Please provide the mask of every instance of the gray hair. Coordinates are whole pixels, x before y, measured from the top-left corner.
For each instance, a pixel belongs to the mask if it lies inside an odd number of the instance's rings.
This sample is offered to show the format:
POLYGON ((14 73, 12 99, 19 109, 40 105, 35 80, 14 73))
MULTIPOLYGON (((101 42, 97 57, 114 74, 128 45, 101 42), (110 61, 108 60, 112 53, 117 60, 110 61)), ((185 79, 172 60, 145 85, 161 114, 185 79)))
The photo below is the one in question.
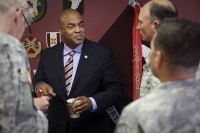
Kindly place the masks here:
POLYGON ((32 20, 33 16, 33 9, 28 5, 27 0, 0 0, 0 12, 3 13, 4 13, 10 10, 11 6, 12 8, 16 8, 23 9, 23 12, 28 22, 30 23, 34 20, 32 20))

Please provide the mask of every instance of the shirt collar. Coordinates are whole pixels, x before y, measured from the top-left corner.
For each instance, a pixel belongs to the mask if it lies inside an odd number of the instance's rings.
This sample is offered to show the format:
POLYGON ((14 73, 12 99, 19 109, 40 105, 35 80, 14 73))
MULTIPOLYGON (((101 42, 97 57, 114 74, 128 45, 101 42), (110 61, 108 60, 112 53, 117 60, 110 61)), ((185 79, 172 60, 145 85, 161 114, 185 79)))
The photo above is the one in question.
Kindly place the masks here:
MULTIPOLYGON (((65 55, 69 54, 69 52, 73 49, 70 49, 64 42, 64 49, 63 56, 67 56, 65 55)), ((81 53, 83 44, 81 44, 77 46, 74 50, 76 53, 81 53)))

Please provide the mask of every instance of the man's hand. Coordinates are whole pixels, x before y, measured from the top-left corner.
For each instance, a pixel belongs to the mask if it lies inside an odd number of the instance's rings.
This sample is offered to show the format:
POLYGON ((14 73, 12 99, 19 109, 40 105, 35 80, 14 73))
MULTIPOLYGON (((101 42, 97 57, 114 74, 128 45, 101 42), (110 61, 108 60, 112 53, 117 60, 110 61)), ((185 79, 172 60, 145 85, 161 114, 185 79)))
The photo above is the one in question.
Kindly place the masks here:
POLYGON ((57 96, 56 95, 53 90, 53 89, 50 85, 45 83, 42 83, 38 86, 37 91, 37 96, 44 96, 42 95, 51 97, 53 96, 57 96))
POLYGON ((83 96, 80 96, 76 98, 75 101, 80 101, 76 103, 75 103, 73 107, 73 109, 75 112, 80 113, 84 112, 84 111, 92 109, 92 104, 91 100, 87 97, 83 96))
POLYGON ((42 96, 40 97, 34 98, 34 102, 37 107, 39 107, 39 108, 44 114, 48 109, 50 97, 48 96, 42 96))

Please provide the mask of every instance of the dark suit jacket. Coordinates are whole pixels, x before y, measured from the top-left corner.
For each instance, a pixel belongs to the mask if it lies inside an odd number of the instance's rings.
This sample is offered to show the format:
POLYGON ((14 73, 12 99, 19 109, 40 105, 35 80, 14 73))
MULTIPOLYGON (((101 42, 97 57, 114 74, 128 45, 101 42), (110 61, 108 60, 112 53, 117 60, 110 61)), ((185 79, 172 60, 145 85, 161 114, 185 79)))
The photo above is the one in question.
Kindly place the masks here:
POLYGON ((82 51, 77 70, 72 87, 70 94, 67 96, 64 77, 63 51, 64 44, 62 43, 58 44, 54 47, 45 49, 41 54, 40 59, 38 66, 37 71, 33 79, 34 88, 40 82, 45 82, 51 85, 56 93, 56 97, 51 100, 48 113, 49 127, 49 133, 88 133, 106 133, 109 131, 108 122, 108 116, 105 109, 114 104, 117 99, 121 96, 122 90, 122 85, 121 80, 114 61, 111 49, 105 47, 85 39, 83 44, 82 51), (76 119, 70 119, 68 111, 66 104, 66 100, 73 97, 77 97, 78 96, 82 96, 93 97, 97 104, 97 109, 95 112, 87 111, 81 113, 80 118, 76 119), (88 58, 85 58, 86 54, 88 58))

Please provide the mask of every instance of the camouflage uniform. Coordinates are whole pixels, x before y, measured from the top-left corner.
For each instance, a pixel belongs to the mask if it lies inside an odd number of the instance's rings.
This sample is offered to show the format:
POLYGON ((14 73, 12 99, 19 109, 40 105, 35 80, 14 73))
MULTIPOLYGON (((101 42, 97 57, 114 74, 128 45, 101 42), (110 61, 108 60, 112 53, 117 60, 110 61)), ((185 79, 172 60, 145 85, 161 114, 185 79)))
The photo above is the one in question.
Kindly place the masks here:
POLYGON ((160 80, 154 76, 151 70, 150 65, 150 60, 148 55, 145 60, 146 62, 146 63, 143 67, 143 73, 141 82, 140 93, 140 97, 142 97, 148 94, 152 91, 154 90, 154 88, 158 86, 159 83, 160 85, 160 80))
POLYGON ((196 75, 197 80, 200 80, 200 62, 199 64, 196 75))
POLYGON ((200 88, 200 84, 197 80, 193 79, 178 81, 162 83, 153 91, 148 95, 140 99, 135 102, 129 104, 123 111, 120 119, 115 133, 200 133, 200 88))
MULTIPOLYGON (((154 76, 151 70, 150 65, 150 60, 148 55, 145 60, 146 60, 146 64, 143 67, 143 72, 141 84, 140 91, 140 97, 144 97, 146 95, 150 93, 160 84, 160 80, 154 76)), ((200 79, 200 63, 197 71, 197 73, 196 77, 199 81, 200 79)))
POLYGON ((47 133, 47 120, 41 111, 38 110, 33 103, 33 101, 30 89, 30 85, 27 80, 26 73, 29 68, 28 58, 27 57, 26 52, 22 44, 18 40, 11 36, 7 34, 0 32, 0 133, 47 133))

